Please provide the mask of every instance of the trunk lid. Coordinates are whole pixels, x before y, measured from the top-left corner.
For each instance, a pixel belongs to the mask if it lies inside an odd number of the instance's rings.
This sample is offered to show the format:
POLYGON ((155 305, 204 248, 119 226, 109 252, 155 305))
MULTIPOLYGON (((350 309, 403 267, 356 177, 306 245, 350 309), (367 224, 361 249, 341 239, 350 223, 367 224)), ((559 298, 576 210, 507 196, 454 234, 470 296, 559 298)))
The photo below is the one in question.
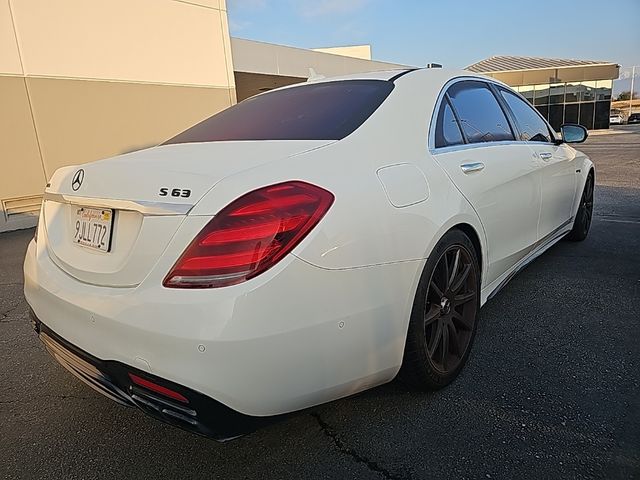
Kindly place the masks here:
POLYGON ((226 177, 265 163, 289 157, 331 143, 326 141, 242 141, 167 145, 122 155, 88 164, 61 168, 53 176, 45 191, 43 206, 43 219, 46 232, 48 252, 53 261, 68 274, 83 282, 102 286, 129 287, 137 285, 144 279, 158 259, 190 210, 215 184, 226 177), (83 219, 86 212, 103 212, 104 225, 110 224, 110 244, 107 252, 79 244, 80 240, 92 236, 84 233, 83 219))

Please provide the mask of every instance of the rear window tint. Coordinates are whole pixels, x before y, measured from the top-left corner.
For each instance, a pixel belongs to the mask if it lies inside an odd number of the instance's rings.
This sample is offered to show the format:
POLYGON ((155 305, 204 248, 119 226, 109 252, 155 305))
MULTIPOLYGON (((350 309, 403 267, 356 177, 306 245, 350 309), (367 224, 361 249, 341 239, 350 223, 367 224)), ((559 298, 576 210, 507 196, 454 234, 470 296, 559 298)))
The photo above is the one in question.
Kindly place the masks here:
POLYGON ((199 123, 165 142, 167 144, 220 141, 261 140, 340 140, 354 131, 365 122, 387 97, 393 89, 393 83, 383 80, 346 80, 304 85, 271 92, 247 99, 199 123))

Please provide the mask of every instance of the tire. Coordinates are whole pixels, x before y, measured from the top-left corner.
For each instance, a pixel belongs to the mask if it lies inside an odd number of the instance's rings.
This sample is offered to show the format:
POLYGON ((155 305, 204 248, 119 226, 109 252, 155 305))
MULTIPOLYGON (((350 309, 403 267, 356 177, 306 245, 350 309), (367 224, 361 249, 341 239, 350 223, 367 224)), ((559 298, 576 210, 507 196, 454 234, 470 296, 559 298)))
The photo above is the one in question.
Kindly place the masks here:
POLYGON ((593 172, 590 172, 585 183, 580 202, 572 230, 569 233, 566 238, 571 241, 582 241, 586 239, 590 228, 593 211, 594 178, 593 172))
POLYGON ((398 379, 411 387, 421 390, 433 390, 442 388, 452 382, 458 375, 466 363, 475 336, 478 312, 480 307, 480 271, 476 251, 470 239, 462 231, 456 229, 448 231, 437 244, 427 261, 419 283, 414 301, 408 329, 403 360, 398 379))

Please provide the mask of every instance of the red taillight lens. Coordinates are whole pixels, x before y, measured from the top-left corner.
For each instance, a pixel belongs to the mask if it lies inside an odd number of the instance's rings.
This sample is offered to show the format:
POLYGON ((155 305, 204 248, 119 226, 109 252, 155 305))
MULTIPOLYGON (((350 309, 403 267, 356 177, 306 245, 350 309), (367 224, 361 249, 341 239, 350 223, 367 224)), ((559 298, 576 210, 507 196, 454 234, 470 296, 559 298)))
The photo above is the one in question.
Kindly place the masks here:
POLYGON ((188 247, 163 282, 164 287, 183 288, 207 288, 227 286, 240 283, 258 275, 273 266, 295 247, 324 216, 333 202, 334 195, 319 187, 300 181, 291 181, 258 189, 237 199, 223 209, 209 222, 188 247))
POLYGON ((154 392, 166 397, 179 401, 183 403, 189 403, 188 399, 181 394, 175 391, 168 388, 155 383, 131 373, 129 373, 130 380, 137 385, 154 392))

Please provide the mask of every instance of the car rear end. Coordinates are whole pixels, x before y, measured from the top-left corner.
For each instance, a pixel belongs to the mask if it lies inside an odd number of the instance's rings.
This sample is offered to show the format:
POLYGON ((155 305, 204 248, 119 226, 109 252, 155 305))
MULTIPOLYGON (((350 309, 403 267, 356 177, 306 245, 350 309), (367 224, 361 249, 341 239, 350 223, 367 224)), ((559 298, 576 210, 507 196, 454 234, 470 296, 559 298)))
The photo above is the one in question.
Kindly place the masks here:
MULTIPOLYGON (((327 168, 320 163, 305 165, 306 156, 335 155, 335 142, 360 126, 393 89, 385 84, 368 85, 354 116, 341 124, 325 121, 332 108, 314 108, 328 128, 343 130, 315 138, 299 129, 299 138, 280 138, 271 130, 261 138, 234 138, 251 129, 237 110, 228 110, 221 129, 199 124, 162 146, 79 167, 68 167, 58 170, 46 188, 36 236, 29 245, 24 264, 26 298, 32 310, 34 324, 49 352, 68 370, 96 390, 123 404, 137 406, 156 418, 191 431, 222 440, 248 432, 273 417, 362 390, 394 377, 401 358, 403 336, 396 331, 377 332, 372 318, 384 322, 395 316, 402 317, 416 264, 400 263, 375 268, 324 269, 300 258, 295 252, 324 235, 322 226, 335 202, 335 192, 324 184, 327 168), (223 132, 224 138, 201 138, 211 132, 223 132), (233 129, 234 122, 243 122, 243 130, 233 129)), ((351 85, 338 100, 342 106, 359 97, 351 85)), ((378 198, 387 200, 381 188, 378 198)))
MULTIPOLYGON (((306 184, 298 183, 288 190, 281 185, 273 200, 257 194, 245 198, 245 215, 190 214, 200 198, 225 177, 270 161, 320 147, 327 142, 300 142, 294 145, 261 145, 262 161, 242 160, 244 150, 253 150, 246 143, 232 148, 235 162, 216 168, 191 166, 188 174, 171 168, 173 158, 187 164, 189 157, 228 155, 230 145, 164 146, 114 160, 58 170, 46 189, 36 234, 28 249, 24 266, 26 299, 31 307, 35 327, 48 350, 65 368, 95 389, 122 404, 137 405, 151 415, 181 427, 219 439, 231 438, 264 421, 253 415, 243 415, 221 402, 234 405, 236 409, 255 412, 250 385, 245 378, 233 378, 231 363, 240 361, 241 344, 256 334, 226 325, 232 318, 238 300, 269 282, 270 277, 285 269, 292 259, 283 259, 299 236, 315 226, 334 200, 331 194, 315 187, 309 195, 306 184), (283 214, 289 219, 283 236, 288 243, 279 252, 255 245, 277 230, 278 201, 286 203, 283 214), (212 283, 217 287, 235 285, 256 273, 254 267, 265 269, 282 260, 280 267, 249 286, 211 289, 212 283), (250 214, 251 207, 262 208, 262 217, 250 214), (322 210, 311 196, 321 192, 322 210), (160 196, 165 188, 169 191, 166 198, 160 196), (243 230, 243 222, 254 226, 243 230), (217 269, 206 263, 215 261, 217 269), (237 402, 246 397, 244 406, 237 402)), ((221 199, 222 206, 232 199, 221 199)))

